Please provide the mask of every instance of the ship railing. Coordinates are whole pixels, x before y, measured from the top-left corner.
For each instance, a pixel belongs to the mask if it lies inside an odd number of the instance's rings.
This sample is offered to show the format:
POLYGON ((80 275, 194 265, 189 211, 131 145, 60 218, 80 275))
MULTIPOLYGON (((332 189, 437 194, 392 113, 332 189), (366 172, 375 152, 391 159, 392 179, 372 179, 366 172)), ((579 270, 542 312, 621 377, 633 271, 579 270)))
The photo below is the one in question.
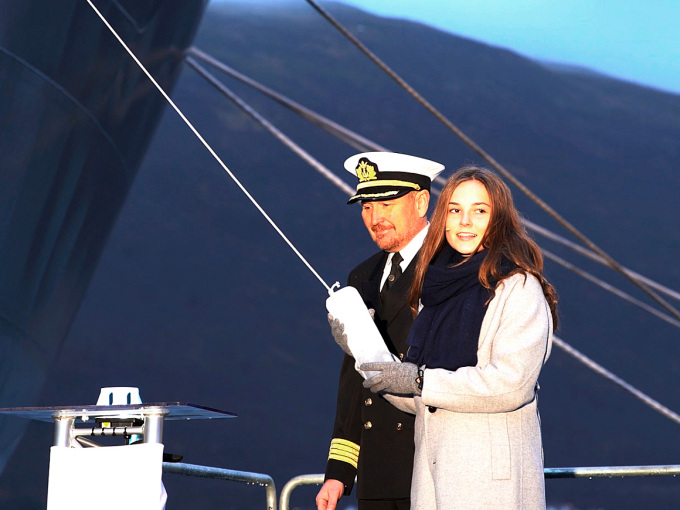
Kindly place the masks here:
POLYGON ((648 466, 621 466, 599 467, 578 467, 556 468, 548 468, 544 469, 544 475, 546 479, 571 478, 608 478, 631 477, 670 476, 675 476, 680 475, 680 465, 652 465, 648 466))
MULTIPOLYGON (((544 475, 546 479, 601 478, 670 476, 680 476, 680 465, 652 465, 648 466, 627 466, 544 468, 544 475)), ((277 510, 277 505, 275 484, 270 475, 232 470, 220 468, 182 463, 175 463, 163 462, 163 472, 181 475, 226 480, 258 485, 265 488, 267 510, 277 510)), ((294 477, 286 483, 281 492, 279 502, 279 510, 289 510, 290 497, 294 489, 304 485, 321 485, 324 480, 324 474, 308 474, 294 477)))
POLYGON ((267 510, 276 510, 276 490, 274 482, 270 475, 232 470, 221 468, 190 464, 169 462, 163 462, 163 472, 181 475, 226 480, 240 482, 264 487, 266 492, 266 505, 267 510))

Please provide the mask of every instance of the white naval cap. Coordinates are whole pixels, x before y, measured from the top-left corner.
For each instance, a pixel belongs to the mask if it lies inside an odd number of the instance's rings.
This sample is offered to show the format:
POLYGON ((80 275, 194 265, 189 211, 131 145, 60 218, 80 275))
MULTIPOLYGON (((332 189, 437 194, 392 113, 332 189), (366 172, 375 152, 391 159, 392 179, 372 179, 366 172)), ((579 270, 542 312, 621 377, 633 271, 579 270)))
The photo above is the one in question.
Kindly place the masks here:
POLYGON ((418 157, 404 154, 389 152, 368 152, 353 155, 344 162, 344 168, 358 178, 356 194, 349 199, 348 204, 358 201, 371 201, 388 200, 400 197, 412 191, 430 190, 431 181, 445 169, 444 165, 433 161, 418 157))

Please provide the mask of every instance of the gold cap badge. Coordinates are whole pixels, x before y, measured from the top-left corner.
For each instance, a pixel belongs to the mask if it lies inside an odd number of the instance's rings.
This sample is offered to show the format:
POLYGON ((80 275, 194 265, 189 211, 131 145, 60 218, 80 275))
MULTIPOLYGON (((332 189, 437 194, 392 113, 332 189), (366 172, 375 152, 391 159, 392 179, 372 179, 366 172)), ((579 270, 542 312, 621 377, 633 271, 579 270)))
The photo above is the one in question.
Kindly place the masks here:
POLYGON ((366 158, 362 158, 356 168, 356 174, 360 182, 364 182, 378 179, 375 165, 366 158))

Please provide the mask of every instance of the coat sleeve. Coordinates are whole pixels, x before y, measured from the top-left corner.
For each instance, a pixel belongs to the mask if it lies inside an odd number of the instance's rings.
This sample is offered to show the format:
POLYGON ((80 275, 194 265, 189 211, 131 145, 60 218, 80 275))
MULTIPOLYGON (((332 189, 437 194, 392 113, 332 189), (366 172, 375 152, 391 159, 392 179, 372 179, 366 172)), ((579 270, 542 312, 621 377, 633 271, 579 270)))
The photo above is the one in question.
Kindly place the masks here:
POLYGON ((384 398, 398 409, 404 412, 415 415, 416 413, 415 401, 413 397, 407 397, 386 393, 382 393, 384 398))
POLYGON ((335 422, 325 474, 325 480, 332 479, 341 481, 344 485, 344 494, 348 495, 351 493, 356 475, 360 446, 362 421, 361 420, 362 384, 363 378, 354 370, 354 359, 346 354, 343 360, 339 381, 335 422))
POLYGON ((539 282, 531 275, 526 276, 517 274, 501 282, 494 298, 489 304, 481 329, 478 351, 478 364, 473 367, 462 367, 453 372, 443 369, 425 369, 422 397, 424 404, 456 412, 481 413, 511 412, 532 401, 539 373, 550 351, 552 336, 552 317, 539 282))

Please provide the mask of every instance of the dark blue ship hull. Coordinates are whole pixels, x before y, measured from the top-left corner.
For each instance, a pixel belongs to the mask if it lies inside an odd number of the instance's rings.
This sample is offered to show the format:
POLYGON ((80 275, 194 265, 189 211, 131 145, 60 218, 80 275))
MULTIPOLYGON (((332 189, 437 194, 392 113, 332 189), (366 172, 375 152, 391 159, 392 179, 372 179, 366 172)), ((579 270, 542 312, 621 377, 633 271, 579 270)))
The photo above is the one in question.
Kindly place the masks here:
MULTIPOLYGON (((80 305, 112 227, 121 208, 165 106, 163 98, 84 0, 0 0, 0 205, 0 407, 31 406, 40 393, 51 364, 60 349, 80 305)), ((191 44, 207 1, 203 0, 164 1, 160 0, 97 0, 95 4, 165 90, 170 91, 180 73, 184 50, 191 44)), ((0 471, 4 467, 27 423, 13 418, 0 418, 0 471)))

